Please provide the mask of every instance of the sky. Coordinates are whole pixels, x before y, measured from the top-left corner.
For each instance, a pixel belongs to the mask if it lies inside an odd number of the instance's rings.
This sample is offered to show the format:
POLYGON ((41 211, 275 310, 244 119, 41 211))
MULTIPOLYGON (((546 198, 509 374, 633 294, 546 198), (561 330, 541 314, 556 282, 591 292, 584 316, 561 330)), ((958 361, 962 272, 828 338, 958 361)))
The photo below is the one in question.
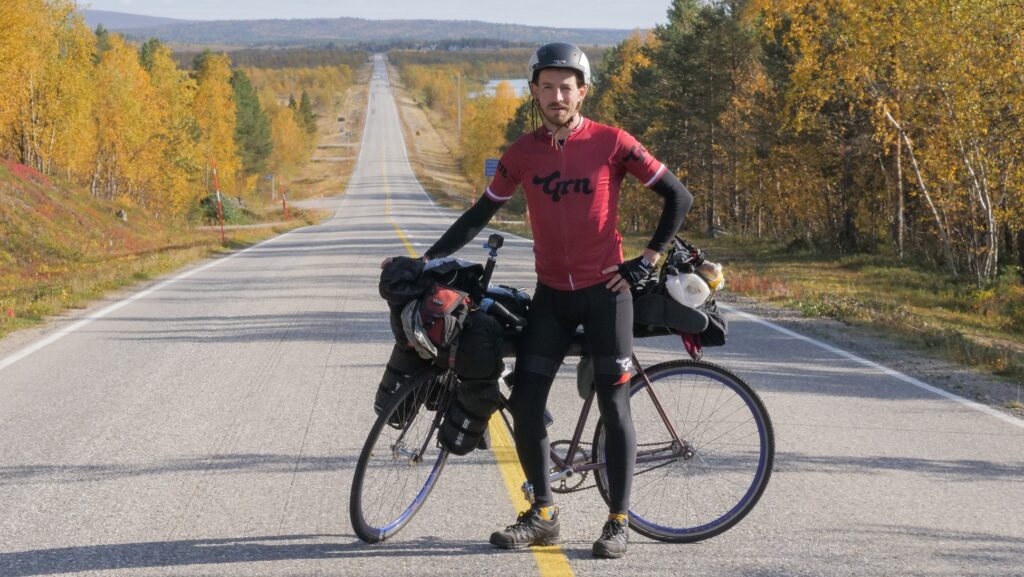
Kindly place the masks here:
POLYGON ((376 20, 403 19, 470 20, 563 28, 609 28, 622 29, 649 28, 666 21, 666 12, 671 0, 597 0, 552 2, 548 0, 238 0, 78 0, 81 8, 192 20, 327 18, 350 17, 376 20))

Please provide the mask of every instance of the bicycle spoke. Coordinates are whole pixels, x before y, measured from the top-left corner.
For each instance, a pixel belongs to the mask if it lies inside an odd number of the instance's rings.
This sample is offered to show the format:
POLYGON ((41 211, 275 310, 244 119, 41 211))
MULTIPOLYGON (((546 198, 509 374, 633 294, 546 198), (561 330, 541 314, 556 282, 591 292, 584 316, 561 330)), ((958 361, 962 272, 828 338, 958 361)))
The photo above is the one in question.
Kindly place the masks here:
MULTIPOLYGON (((437 479, 447 457, 447 452, 441 450, 436 442, 437 422, 435 412, 428 409, 423 402, 438 392, 431 387, 445 385, 438 382, 426 382, 399 393, 375 424, 357 463, 350 501, 350 514, 355 531, 360 538, 372 542, 388 538, 403 527, 422 505, 437 479), (396 430, 386 423, 406 421, 402 430, 396 430), (410 407, 402 404, 405 400, 414 404, 410 407)), ((446 397, 441 394, 436 407, 441 408, 446 397)))
MULTIPOLYGON (((756 394, 730 373, 707 363, 675 360, 646 370, 651 384, 633 388, 633 413, 637 436, 638 463, 635 471, 631 504, 632 527, 644 535, 668 541, 696 541, 720 533, 739 521, 756 503, 768 479, 773 448, 770 422, 756 394), (669 425, 684 445, 684 453, 671 451, 669 425), (664 447, 663 460, 657 460, 658 447, 664 447), (646 389, 648 394, 636 395, 646 389)), ((597 475, 598 486, 607 500, 607 474, 600 469, 597 475)), ((595 434, 596 454, 603 455, 603 423, 595 434)))

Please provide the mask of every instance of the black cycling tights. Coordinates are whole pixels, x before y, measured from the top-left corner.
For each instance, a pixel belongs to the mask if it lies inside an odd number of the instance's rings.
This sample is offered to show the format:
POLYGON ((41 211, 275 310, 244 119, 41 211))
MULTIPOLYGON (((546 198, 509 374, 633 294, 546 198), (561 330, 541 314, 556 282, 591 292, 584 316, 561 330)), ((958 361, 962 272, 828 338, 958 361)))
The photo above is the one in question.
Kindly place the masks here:
POLYGON ((584 326, 589 351, 594 363, 598 407, 606 428, 606 449, 611 513, 627 513, 636 453, 636 437, 630 413, 628 379, 631 367, 632 341, 632 298, 628 292, 611 292, 602 285, 576 291, 558 291, 539 284, 531 306, 528 325, 522 338, 517 357, 515 379, 510 401, 517 452, 529 482, 534 487, 535 506, 550 506, 553 502, 548 475, 550 465, 549 442, 544 421, 544 411, 554 376, 564 357, 578 325, 584 326))

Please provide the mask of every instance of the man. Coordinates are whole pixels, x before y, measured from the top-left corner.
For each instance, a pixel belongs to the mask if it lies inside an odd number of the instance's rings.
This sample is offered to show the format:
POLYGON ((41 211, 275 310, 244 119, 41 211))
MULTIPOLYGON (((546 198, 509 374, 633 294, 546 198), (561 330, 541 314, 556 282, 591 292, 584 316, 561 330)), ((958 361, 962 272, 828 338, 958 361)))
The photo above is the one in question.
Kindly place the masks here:
POLYGON ((483 196, 426 252, 427 259, 448 256, 472 240, 521 184, 527 201, 533 234, 538 283, 516 361, 514 384, 510 399, 518 456, 535 493, 532 508, 520 514, 516 522, 491 536, 490 542, 499 548, 515 548, 556 543, 559 536, 558 510, 554 506, 548 478, 549 443, 544 422, 545 405, 552 382, 578 326, 583 325, 594 364, 598 406, 608 430, 607 462, 611 505, 607 523, 592 550, 596 557, 617 558, 625 554, 628 538, 626 531, 630 487, 635 463, 636 441, 629 408, 633 320, 630 287, 653 271, 656 262, 678 230, 694 199, 680 181, 625 131, 595 123, 579 113, 590 84, 590 67, 584 52, 571 44, 553 43, 538 48, 529 63, 530 89, 543 126, 517 140, 502 156, 497 173, 483 196), (624 262, 617 225, 617 207, 621 182, 628 172, 664 199, 664 207, 655 233, 642 255, 624 262))

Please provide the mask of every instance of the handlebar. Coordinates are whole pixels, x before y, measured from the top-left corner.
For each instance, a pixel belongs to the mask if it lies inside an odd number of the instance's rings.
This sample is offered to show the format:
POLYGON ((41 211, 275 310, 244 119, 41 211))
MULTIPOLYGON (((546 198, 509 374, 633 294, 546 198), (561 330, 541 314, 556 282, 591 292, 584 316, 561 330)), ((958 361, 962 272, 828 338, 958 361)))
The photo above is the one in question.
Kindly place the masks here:
POLYGON ((484 298, 481 303, 481 309, 498 319, 506 324, 514 326, 518 328, 522 328, 526 326, 526 320, 508 310, 505 306, 491 298, 484 298))
MULTIPOLYGON (((526 320, 508 310, 504 305, 489 297, 483 297, 480 303, 480 308, 504 323, 520 329, 526 326, 526 320)), ((503 245, 504 237, 499 234, 491 234, 483 248, 487 249, 489 254, 480 283, 481 292, 486 294, 496 262, 497 252, 503 245)))

